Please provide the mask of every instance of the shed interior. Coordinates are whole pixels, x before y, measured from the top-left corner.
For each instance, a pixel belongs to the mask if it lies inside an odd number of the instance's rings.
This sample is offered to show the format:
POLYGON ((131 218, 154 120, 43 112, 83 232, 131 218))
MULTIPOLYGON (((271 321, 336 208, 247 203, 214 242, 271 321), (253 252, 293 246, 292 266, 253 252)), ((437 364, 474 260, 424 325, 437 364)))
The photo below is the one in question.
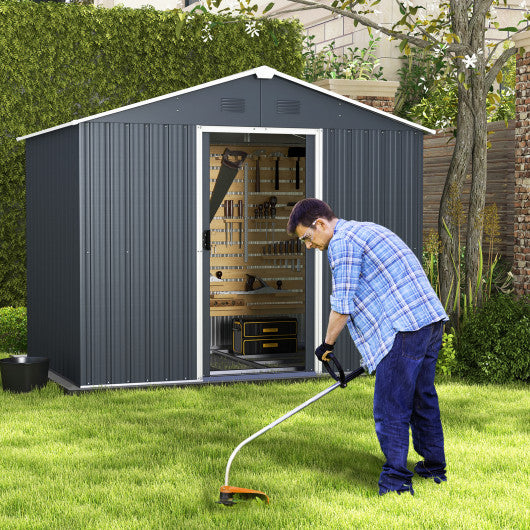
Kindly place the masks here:
POLYGON ((210 344, 209 371, 211 376, 238 373, 305 371, 306 274, 305 247, 298 239, 287 235, 286 226, 292 208, 296 202, 306 197, 305 135, 290 135, 211 133, 210 138, 210 185, 211 201, 218 206, 210 223, 210 344), (234 176, 223 174, 221 161, 226 149, 246 153, 245 160, 234 176), (222 199, 212 190, 225 178, 225 184, 220 187, 228 190, 222 199))

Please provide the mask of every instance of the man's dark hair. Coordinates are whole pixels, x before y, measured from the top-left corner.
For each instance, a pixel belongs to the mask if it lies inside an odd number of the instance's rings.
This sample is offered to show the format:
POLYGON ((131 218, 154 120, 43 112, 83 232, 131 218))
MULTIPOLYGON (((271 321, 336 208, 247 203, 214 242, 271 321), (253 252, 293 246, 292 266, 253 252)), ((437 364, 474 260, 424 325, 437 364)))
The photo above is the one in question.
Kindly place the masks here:
POLYGON ((300 224, 308 228, 317 218, 323 218, 330 221, 336 218, 335 214, 328 204, 316 198, 306 198, 296 203, 290 215, 287 227, 287 233, 294 235, 296 228, 300 224))

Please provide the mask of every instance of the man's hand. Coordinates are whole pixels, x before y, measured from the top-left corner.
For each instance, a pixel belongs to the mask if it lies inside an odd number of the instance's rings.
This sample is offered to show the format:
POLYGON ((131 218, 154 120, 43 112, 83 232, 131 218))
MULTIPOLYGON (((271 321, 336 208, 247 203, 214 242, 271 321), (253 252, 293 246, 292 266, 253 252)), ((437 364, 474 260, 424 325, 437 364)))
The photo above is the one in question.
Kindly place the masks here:
POLYGON ((327 361, 326 354, 327 353, 332 352, 334 348, 334 345, 326 344, 328 343, 324 342, 315 350, 315 355, 318 359, 320 361, 327 361))

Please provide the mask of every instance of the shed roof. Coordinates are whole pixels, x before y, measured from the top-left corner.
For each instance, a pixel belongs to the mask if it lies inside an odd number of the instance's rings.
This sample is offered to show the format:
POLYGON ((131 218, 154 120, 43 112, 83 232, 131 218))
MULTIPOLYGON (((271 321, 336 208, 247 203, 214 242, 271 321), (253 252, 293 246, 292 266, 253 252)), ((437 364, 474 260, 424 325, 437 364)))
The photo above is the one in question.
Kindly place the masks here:
POLYGON ((239 79, 251 76, 255 76, 259 79, 270 79, 278 77, 308 88, 316 92, 322 93, 353 105, 383 116, 387 119, 396 121, 410 127, 426 133, 433 134, 435 131, 415 123, 357 101, 283 73, 267 66, 260 67, 222 78, 174 92, 97 114, 75 120, 23 136, 17 138, 18 142, 24 140, 53 131, 85 122, 90 121, 164 100, 170 98, 239 79))

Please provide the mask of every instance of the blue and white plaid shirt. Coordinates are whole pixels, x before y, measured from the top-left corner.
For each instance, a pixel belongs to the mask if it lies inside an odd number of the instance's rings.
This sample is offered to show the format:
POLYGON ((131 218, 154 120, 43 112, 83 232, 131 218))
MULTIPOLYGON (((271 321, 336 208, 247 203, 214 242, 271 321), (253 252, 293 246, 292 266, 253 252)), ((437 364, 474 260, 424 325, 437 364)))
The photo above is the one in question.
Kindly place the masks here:
POLYGON ((349 314, 348 329, 362 357, 365 368, 371 373, 392 347, 397 331, 415 331, 429 324, 448 318, 419 261, 410 248, 395 234, 387 228, 373 223, 338 220, 328 247, 328 258, 332 273, 333 289, 330 299, 332 309, 338 313, 349 314))

